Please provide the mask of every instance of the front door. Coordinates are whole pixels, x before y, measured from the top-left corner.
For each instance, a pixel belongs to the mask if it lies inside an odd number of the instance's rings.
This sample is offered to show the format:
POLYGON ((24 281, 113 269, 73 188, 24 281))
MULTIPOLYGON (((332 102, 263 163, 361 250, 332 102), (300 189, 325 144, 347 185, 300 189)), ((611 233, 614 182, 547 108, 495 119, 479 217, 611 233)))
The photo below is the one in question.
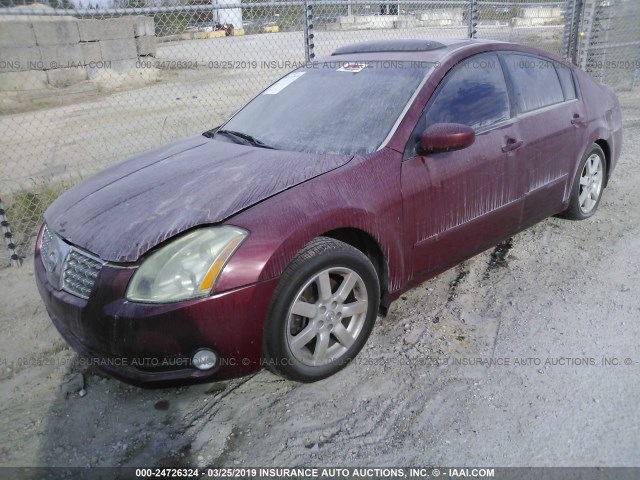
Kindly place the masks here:
POLYGON ((434 94, 413 133, 405 151, 401 177, 406 245, 411 251, 411 278, 419 277, 439 268, 454 264, 471 253, 485 249, 519 228, 525 185, 525 167, 519 155, 523 144, 518 123, 512 120, 506 83, 499 60, 495 54, 480 54, 464 61, 449 72, 434 94), (437 123, 461 123, 471 126, 477 132, 474 145, 462 150, 431 155, 420 155, 416 147, 423 129, 437 123))

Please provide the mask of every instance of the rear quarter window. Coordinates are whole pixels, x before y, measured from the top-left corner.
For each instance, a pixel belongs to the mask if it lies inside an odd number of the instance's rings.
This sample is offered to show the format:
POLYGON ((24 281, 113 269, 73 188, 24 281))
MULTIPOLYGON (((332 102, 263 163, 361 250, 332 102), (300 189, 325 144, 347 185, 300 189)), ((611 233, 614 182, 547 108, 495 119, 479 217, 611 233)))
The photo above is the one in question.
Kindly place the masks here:
POLYGON ((564 96, 565 101, 573 100, 577 98, 575 86, 572 71, 568 66, 560 64, 556 64, 556 69, 561 85, 564 96))
POLYGON ((506 67, 512 80, 515 98, 520 112, 525 113, 559 103, 564 101, 564 95, 554 63, 539 57, 515 54, 505 54, 504 58, 506 67))

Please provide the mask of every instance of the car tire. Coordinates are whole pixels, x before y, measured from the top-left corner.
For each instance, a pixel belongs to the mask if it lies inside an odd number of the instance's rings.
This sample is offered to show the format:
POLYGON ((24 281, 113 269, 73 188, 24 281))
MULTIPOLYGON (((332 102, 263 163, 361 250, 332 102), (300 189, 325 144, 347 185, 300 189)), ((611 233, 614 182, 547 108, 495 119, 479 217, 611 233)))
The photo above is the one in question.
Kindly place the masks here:
POLYGON ((304 247, 296 256, 284 272, 272 298, 265 326, 263 360, 265 367, 286 378, 302 382, 314 382, 332 375, 346 366, 364 346, 376 321, 380 298, 380 287, 376 271, 368 257, 355 248, 343 242, 325 237, 318 237, 304 247))
POLYGON ((592 216, 596 211, 600 202, 605 185, 606 173, 606 162, 604 153, 601 147, 594 143, 591 148, 584 155, 576 174, 571 193, 569 207, 561 216, 573 220, 583 220, 592 216))

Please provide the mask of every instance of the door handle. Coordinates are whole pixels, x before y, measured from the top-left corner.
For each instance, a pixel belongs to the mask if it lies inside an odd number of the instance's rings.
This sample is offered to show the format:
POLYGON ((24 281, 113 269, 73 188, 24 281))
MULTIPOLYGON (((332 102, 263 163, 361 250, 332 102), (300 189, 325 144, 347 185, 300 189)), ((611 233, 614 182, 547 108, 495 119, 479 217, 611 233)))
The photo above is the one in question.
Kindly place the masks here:
POLYGON ((583 116, 582 118, 578 113, 574 114, 572 119, 571 122, 574 125, 581 125, 585 122, 583 122, 583 116))
POLYGON ((513 151, 519 148, 523 145, 523 141, 521 140, 517 140, 513 138, 508 138, 506 142, 506 145, 502 147, 502 152, 505 152, 504 153, 513 151))

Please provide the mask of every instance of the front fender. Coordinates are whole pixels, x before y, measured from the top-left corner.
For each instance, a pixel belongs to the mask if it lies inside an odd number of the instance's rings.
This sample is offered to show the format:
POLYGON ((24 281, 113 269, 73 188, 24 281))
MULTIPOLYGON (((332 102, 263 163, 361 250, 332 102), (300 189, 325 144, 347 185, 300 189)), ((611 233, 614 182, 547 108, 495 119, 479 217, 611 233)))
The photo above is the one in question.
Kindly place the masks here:
POLYGON ((219 292, 249 284, 268 280, 280 276, 300 249, 313 239, 333 230, 344 228, 354 228, 367 233, 377 241, 386 258, 389 275, 389 291, 395 291, 401 287, 405 261, 402 246, 402 205, 400 187, 400 158, 397 152, 384 150, 352 162, 346 166, 288 190, 229 219, 228 223, 249 230, 249 235, 225 268, 219 279, 215 291, 219 292))

